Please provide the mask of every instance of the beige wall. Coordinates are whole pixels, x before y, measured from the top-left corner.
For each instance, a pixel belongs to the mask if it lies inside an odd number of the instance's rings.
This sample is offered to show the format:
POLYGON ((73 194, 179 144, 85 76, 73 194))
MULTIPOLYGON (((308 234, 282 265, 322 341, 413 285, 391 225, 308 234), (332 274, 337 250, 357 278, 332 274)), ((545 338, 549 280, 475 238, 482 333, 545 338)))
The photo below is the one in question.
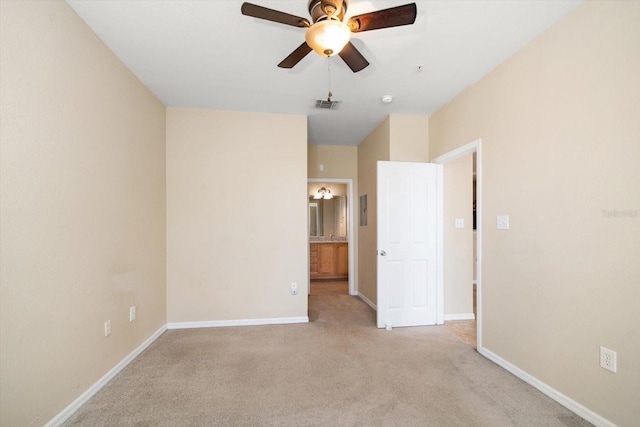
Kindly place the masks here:
POLYGON ((423 162, 429 162, 429 116, 423 116, 391 114, 389 118, 390 122, 389 149, 389 160, 394 161, 423 162))
POLYGON ((357 187, 357 173, 358 169, 357 158, 358 146, 352 146, 320 145, 308 144, 308 178, 352 179, 354 182, 354 192, 357 187), (320 170, 320 165, 323 165, 323 171, 320 170))
POLYGON ((484 345, 488 350, 619 426, 635 426, 640 418, 640 260, 640 38, 640 2, 616 1, 585 3, 431 117, 430 122, 431 155, 435 157, 480 137, 483 142, 483 259, 482 282, 484 345), (613 374, 599 367, 599 349, 601 345, 618 352, 618 374, 613 374), (511 230, 496 231, 497 214, 510 214, 511 230), (605 217, 604 210, 630 211, 626 216, 605 217))
POLYGON ((396 161, 427 162, 429 157, 429 118, 425 116, 416 116, 392 114, 377 126, 358 146, 358 214, 355 221, 359 223, 359 197, 366 194, 368 210, 368 225, 359 229, 358 290, 363 296, 374 304, 377 304, 377 260, 376 256, 377 242, 377 214, 376 210, 377 200, 377 161, 396 161))
POLYGON ((0 222, 0 426, 44 425, 166 323, 165 286, 165 108, 130 72, 63 1, 29 2, 0 1, 0 92, 0 222), (129 306, 137 305, 137 321, 128 322, 129 306), (104 321, 112 320, 112 335, 104 338, 104 321))
POLYGON ((472 154, 457 159, 443 164, 444 172, 444 243, 444 315, 450 315, 473 314, 473 240, 472 191, 473 187, 472 154), (463 219, 465 228, 455 228, 455 219, 463 219))
POLYGON ((306 117, 302 116, 227 112, 207 110, 167 108, 167 315, 169 323, 226 320, 289 318, 307 316, 307 285, 309 276, 307 250, 307 169, 306 117), (298 295, 292 296, 289 288, 294 281, 298 286, 298 295))
POLYGON ((376 173, 378 161, 411 162, 427 162, 429 158, 429 118, 425 116, 412 116, 397 114, 391 114, 370 133, 358 146, 358 207, 355 221, 359 224, 359 210, 360 196, 367 194, 367 227, 359 227, 358 249, 360 256, 358 260, 358 291, 373 304, 377 304, 377 279, 376 275, 377 265, 376 253, 378 236, 377 231, 377 178, 376 173))
POLYGON ((377 231, 376 227, 377 221, 376 211, 377 195, 377 184, 376 180, 377 160, 389 160, 389 147, 390 121, 388 117, 358 145, 358 205, 356 219, 359 228, 358 249, 359 254, 358 263, 358 292, 372 303, 377 305, 377 282, 376 271, 377 261, 376 257, 377 241, 377 231), (361 195, 367 195, 367 226, 359 226, 359 204, 361 195))

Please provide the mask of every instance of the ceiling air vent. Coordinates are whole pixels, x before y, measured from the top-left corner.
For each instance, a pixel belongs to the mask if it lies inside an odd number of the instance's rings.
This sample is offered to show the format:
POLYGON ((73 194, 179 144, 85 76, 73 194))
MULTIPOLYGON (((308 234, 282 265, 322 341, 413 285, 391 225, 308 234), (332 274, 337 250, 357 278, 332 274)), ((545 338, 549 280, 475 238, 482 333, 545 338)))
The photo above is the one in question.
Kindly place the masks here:
POLYGON ((315 106, 316 109, 326 109, 337 110, 339 106, 342 101, 317 100, 315 106))

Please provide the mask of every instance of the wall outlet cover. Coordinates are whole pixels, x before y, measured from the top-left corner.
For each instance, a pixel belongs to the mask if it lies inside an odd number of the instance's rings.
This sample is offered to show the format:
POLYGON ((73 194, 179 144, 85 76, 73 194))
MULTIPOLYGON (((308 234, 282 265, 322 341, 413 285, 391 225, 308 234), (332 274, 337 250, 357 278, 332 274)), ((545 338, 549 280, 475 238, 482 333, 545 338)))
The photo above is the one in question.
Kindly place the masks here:
POLYGON ((617 373, 617 353, 614 351, 604 347, 600 347, 600 365, 601 367, 614 373, 617 373))
POLYGON ((498 215, 497 218, 497 229, 500 230, 507 230, 510 228, 509 221, 509 215, 498 215))

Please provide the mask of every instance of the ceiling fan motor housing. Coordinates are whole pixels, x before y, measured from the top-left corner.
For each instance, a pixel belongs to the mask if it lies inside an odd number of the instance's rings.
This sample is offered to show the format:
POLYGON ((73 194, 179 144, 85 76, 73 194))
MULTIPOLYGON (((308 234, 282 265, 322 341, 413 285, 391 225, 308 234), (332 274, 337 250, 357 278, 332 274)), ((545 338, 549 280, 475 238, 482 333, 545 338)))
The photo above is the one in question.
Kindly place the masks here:
POLYGON ((308 9, 314 23, 328 19, 330 15, 332 17, 329 19, 342 21, 347 10, 347 4, 346 0, 309 0, 308 9))
POLYGON ((322 56, 339 55, 354 73, 362 70, 370 64, 350 41, 351 34, 361 32, 414 24, 417 14, 416 2, 353 16, 345 23, 344 18, 347 11, 347 0, 308 0, 308 9, 313 23, 305 18, 246 2, 242 4, 241 11, 244 15, 296 27, 306 28, 305 41, 280 63, 278 67, 290 69, 298 63, 309 53, 313 51, 322 56))

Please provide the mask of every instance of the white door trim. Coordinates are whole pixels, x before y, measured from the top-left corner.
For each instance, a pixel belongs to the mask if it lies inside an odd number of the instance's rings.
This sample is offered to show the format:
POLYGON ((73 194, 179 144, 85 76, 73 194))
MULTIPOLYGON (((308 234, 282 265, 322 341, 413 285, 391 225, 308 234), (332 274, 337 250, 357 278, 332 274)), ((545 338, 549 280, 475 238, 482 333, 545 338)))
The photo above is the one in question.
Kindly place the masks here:
MULTIPOLYGON (((476 281, 477 301, 477 347, 478 351, 482 350, 482 284, 482 139, 479 138, 458 148, 448 152, 432 160, 433 163, 442 164, 446 163, 469 154, 476 153, 476 220, 477 228, 476 232, 477 266, 477 277, 476 281)), ((444 311, 444 301, 441 297, 438 301, 439 306, 438 309, 444 311)))
MULTIPOLYGON (((348 280, 349 282, 349 295, 357 295, 357 290, 355 286, 356 282, 355 254, 354 235, 354 206, 353 183, 352 179, 317 178, 308 178, 308 183, 328 183, 347 184, 348 221, 348 240, 349 274, 348 280)), ((310 291, 310 277, 308 290, 310 291)), ((308 193, 307 195, 307 205, 308 203, 308 193)), ((309 237, 309 229, 307 234, 309 237)))
POLYGON ((444 167, 439 167, 437 174, 438 186, 437 199, 437 210, 436 214, 437 222, 437 272, 436 295, 436 324, 441 326, 444 322, 444 167))

